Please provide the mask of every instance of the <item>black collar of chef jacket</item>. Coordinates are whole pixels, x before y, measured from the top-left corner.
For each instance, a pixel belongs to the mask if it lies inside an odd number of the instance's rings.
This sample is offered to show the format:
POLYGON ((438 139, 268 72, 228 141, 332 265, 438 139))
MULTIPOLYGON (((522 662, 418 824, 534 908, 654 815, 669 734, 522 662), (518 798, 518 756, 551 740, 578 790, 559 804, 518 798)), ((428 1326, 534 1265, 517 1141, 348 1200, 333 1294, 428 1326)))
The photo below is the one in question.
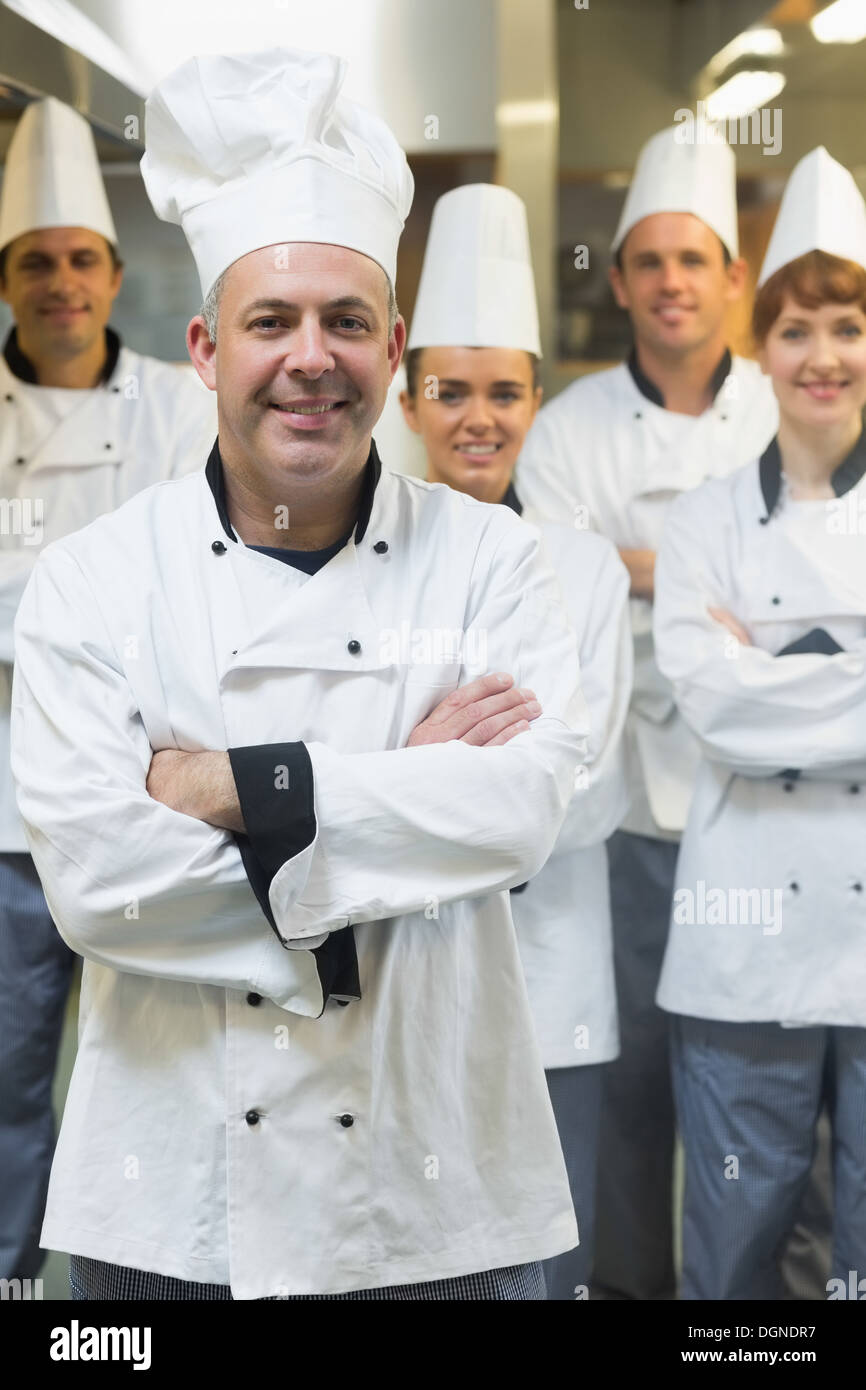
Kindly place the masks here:
MULTIPOLYGON (((375 443, 372 439, 366 464, 357 520, 354 532, 354 538, 356 545, 362 541, 368 527, 376 489, 381 475, 381 464, 375 443)), ((225 488, 224 469, 217 438, 214 444, 207 462, 205 472, 223 529, 232 541, 237 541, 228 516, 225 488)))
MULTIPOLYGON (((759 480, 766 510, 767 521, 777 506, 780 494, 782 469, 780 452, 777 438, 773 438, 759 460, 759 480)), ((866 429, 863 429, 850 452, 832 474, 831 483, 836 497, 844 495, 860 481, 866 472, 866 429)))
MULTIPOLYGON (((641 369, 638 362, 636 348, 633 347, 626 364, 636 386, 643 396, 660 407, 665 408, 664 397, 659 389, 641 369)), ((727 348, 710 379, 709 387, 714 400, 732 370, 732 356, 727 348)))
MULTIPOLYGON (((3 355, 7 365, 14 376, 28 384, 39 385, 36 371, 30 360, 23 354, 18 343, 16 326, 12 326, 3 348, 3 355)), ((116 368, 121 347, 121 341, 118 335, 111 327, 106 327, 105 332, 107 359, 98 384, 104 384, 109 381, 116 368)))
POLYGON ((510 481, 507 490, 500 500, 500 504, 507 506, 520 516, 523 511, 523 506, 517 494, 512 481, 510 481))

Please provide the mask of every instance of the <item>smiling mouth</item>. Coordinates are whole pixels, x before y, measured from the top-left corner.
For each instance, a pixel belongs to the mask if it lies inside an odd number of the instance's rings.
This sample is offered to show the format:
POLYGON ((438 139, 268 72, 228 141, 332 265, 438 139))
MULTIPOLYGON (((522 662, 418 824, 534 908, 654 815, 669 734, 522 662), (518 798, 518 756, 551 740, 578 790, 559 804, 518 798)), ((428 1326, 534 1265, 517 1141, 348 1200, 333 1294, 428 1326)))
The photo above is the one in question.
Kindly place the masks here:
POLYGON ((827 392, 834 392, 842 389, 849 385, 848 380, 841 380, 837 381, 810 381, 798 383, 800 388, 808 391, 813 394, 821 394, 827 392))
POLYGON ((302 415, 319 415, 330 412, 343 406, 346 402, 338 401, 313 405, 301 405, 272 403, 272 408, 282 413, 288 413, 302 415))
POLYGON ((499 451, 502 447, 502 443, 487 443, 485 444, 459 444, 455 446, 456 450, 474 457, 488 457, 499 451))

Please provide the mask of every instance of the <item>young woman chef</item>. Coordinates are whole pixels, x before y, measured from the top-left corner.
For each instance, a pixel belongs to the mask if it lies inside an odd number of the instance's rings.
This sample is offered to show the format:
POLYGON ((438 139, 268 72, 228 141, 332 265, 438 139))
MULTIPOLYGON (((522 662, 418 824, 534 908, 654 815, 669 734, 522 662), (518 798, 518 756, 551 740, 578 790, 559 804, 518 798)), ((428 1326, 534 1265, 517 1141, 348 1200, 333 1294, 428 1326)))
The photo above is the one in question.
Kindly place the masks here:
POLYGON ((820 147, 801 160, 790 176, 759 281, 753 323, 762 368, 770 377, 780 406, 779 433, 759 459, 680 498, 672 509, 656 571, 655 641, 660 667, 673 683, 679 708, 702 744, 703 759, 680 856, 671 928, 657 1000, 674 1018, 673 1078, 686 1159, 682 1297, 694 1299, 761 1299, 779 1296, 776 1252, 789 1230, 808 1175, 821 1100, 829 1100, 834 1151, 834 1279, 866 1269, 866 775, 866 448, 861 413, 866 402, 866 208, 850 174, 820 147))
MULTIPOLYGON (((632 655, 628 619, 628 575, 612 543, 597 534, 547 522, 540 527, 549 559, 559 578, 579 644, 583 687, 590 709, 591 743, 589 766, 579 770, 570 814, 549 863, 531 882, 512 892, 512 910, 533 1013, 569 1176, 581 1236, 578 1248, 545 1263, 549 1299, 585 1298, 591 1267, 597 1137, 603 1065, 618 1053, 605 840, 625 814, 627 796, 619 751, 631 688, 632 655)), ((404 409, 408 423, 422 438, 428 458, 427 481, 447 484, 479 502, 502 503, 527 517, 510 481, 517 457, 542 396, 537 382, 538 322, 525 208, 521 199, 507 188, 482 184, 458 187, 439 199, 434 211, 410 337, 404 409)))

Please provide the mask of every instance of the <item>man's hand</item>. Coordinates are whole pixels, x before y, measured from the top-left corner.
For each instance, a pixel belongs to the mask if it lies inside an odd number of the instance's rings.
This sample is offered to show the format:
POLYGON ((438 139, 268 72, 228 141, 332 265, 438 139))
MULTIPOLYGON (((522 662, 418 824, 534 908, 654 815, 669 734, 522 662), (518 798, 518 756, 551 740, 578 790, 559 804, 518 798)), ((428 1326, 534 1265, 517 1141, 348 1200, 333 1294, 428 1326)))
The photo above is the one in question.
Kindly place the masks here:
POLYGON ((531 721, 541 713, 541 708, 532 691, 525 688, 514 688, 513 677, 502 672, 481 677, 448 695, 410 735, 407 747, 458 740, 478 746, 494 746, 504 744, 516 735, 529 729, 531 721))
POLYGON ((654 572, 656 552, 650 549, 620 548, 619 554, 629 573, 630 579, 630 596, 647 599, 651 602, 654 598, 654 572))
POLYGON ((707 611, 712 618, 726 628, 737 640, 741 644, 745 646, 753 645, 750 635, 738 620, 726 610, 708 606, 707 611))
POLYGON ((229 758, 227 752, 186 752, 178 750, 165 750, 154 753, 146 781, 146 790, 151 797, 173 810, 226 830, 245 833, 245 828, 229 758))

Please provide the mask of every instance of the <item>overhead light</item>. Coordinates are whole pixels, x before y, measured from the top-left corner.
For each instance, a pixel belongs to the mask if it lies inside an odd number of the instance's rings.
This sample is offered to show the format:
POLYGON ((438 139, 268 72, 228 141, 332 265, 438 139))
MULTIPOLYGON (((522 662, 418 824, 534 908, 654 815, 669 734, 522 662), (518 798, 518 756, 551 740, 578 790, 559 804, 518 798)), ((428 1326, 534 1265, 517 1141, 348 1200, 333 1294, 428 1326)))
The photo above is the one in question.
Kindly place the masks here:
POLYGON ((862 0, 836 0, 810 20, 810 28, 815 39, 822 43, 856 43, 866 38, 866 3, 862 0))
POLYGON ((786 85, 786 76, 779 71, 740 71, 719 87, 706 98, 706 114, 709 121, 722 121, 742 117, 764 106, 778 95, 786 85))
POLYGON ((764 27, 744 30, 732 40, 711 59, 707 65, 707 70, 710 76, 715 78, 736 62, 745 57, 779 57, 785 52, 785 44, 780 30, 764 27))
POLYGON ((501 103, 496 107, 496 120, 499 125, 523 125, 548 123, 556 120, 558 113, 557 102, 547 99, 512 101, 501 103))

